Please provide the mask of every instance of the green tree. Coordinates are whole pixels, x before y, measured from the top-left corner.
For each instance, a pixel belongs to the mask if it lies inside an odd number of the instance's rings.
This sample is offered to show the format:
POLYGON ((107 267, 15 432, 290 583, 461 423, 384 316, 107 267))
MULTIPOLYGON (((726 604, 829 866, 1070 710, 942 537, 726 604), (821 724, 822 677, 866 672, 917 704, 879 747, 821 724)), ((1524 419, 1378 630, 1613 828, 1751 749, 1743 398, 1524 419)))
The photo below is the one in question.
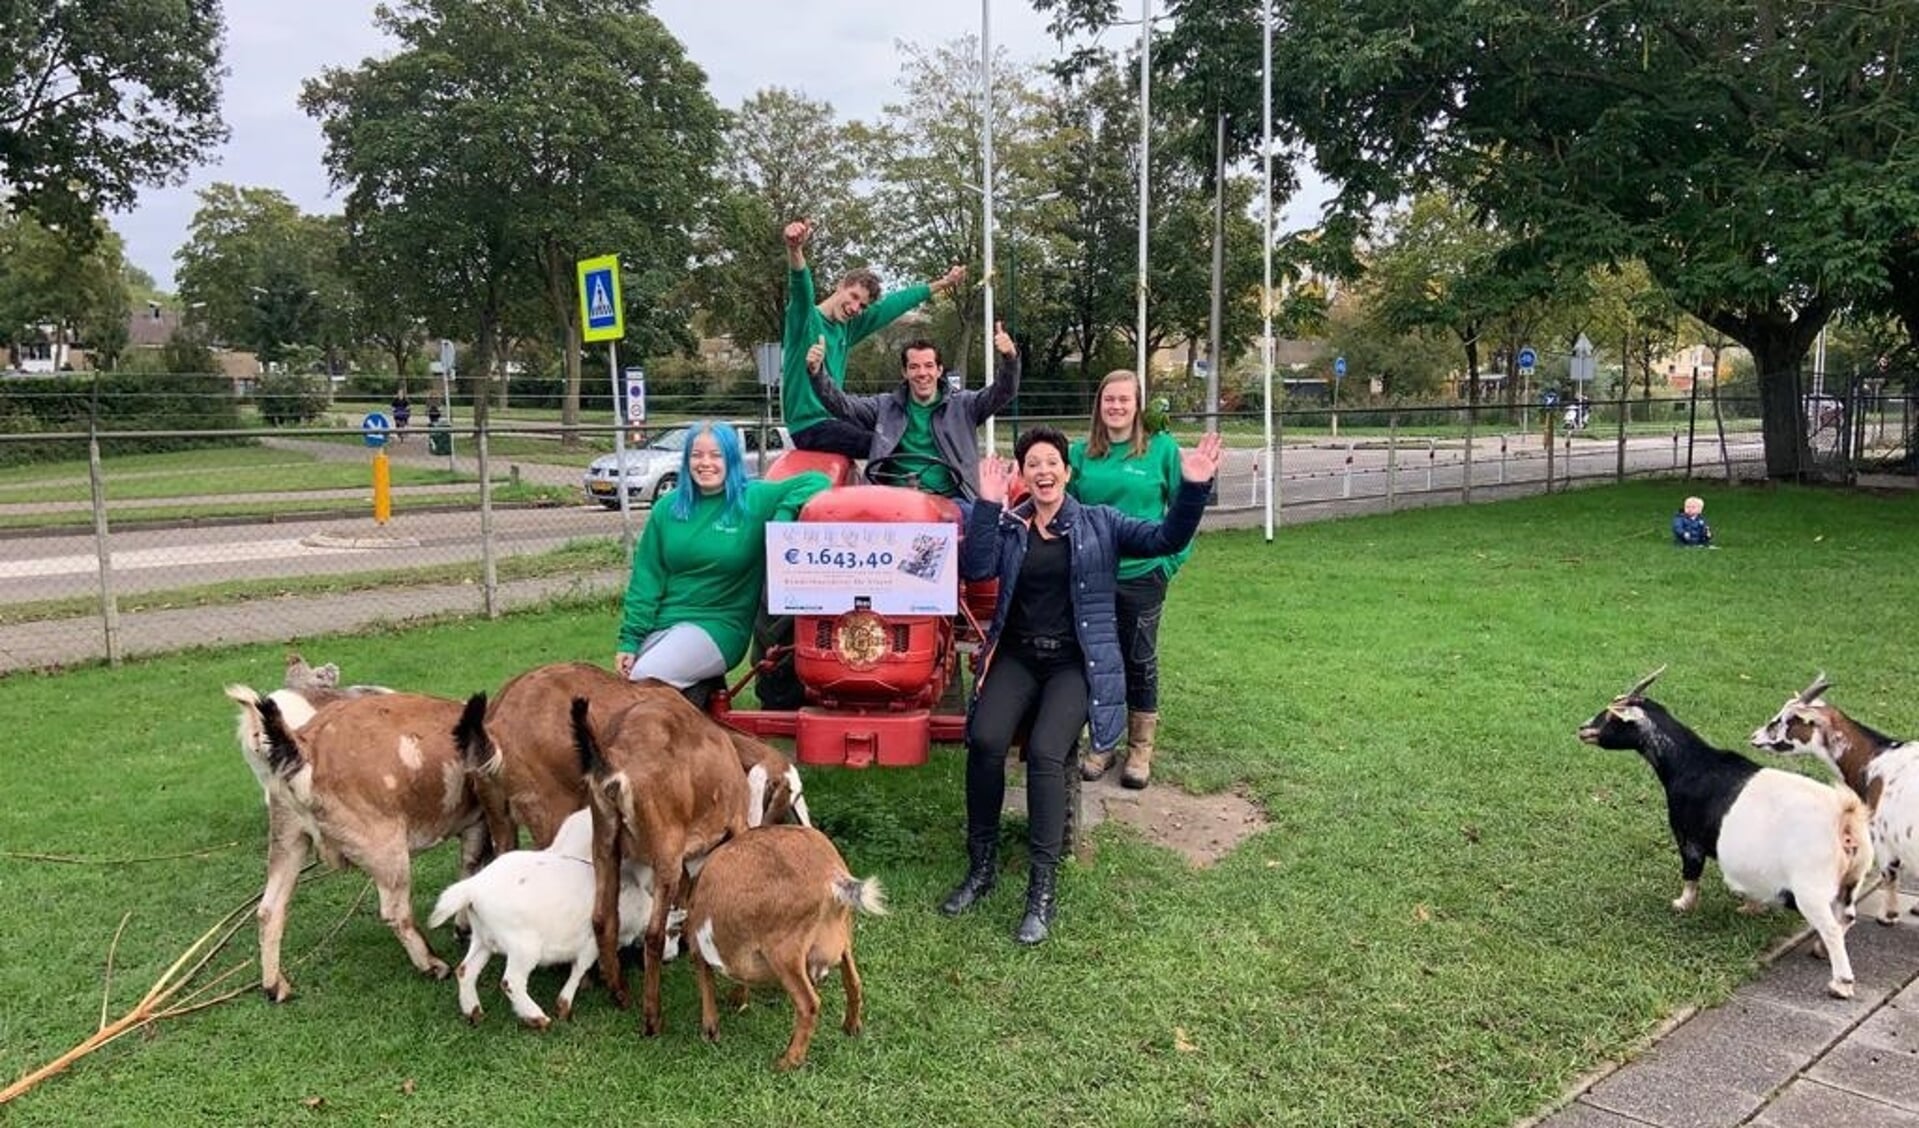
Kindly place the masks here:
POLYGON ((1044 98, 1039 128, 1048 148, 1041 163, 1041 193, 1054 196, 1009 238, 1009 261, 1020 266, 1018 293, 1018 325, 1009 324, 1022 339, 1039 341, 1038 363, 1030 365, 1040 377, 1057 377, 1066 355, 1081 357, 1080 393, 1091 394, 1083 370, 1134 314, 1136 203, 1137 110, 1130 85, 1111 56, 1101 55, 1058 79, 1044 98))
POLYGON ((91 350, 102 367, 110 367, 126 346, 130 305, 121 239, 102 219, 89 222, 82 231, 54 230, 27 214, 0 218, 0 342, 12 343, 44 327, 52 328, 57 340, 75 342, 91 350))
POLYGON ((189 225, 188 241, 175 253, 180 296, 217 340, 251 347, 264 363, 282 363, 296 350, 338 351, 348 343, 350 299, 341 270, 346 229, 336 217, 306 215, 279 190, 216 183, 199 192, 200 203, 189 225))
POLYGON ((1394 212, 1384 221, 1380 244, 1364 258, 1363 289, 1371 315, 1393 332, 1441 331, 1457 341, 1467 378, 1469 402, 1477 403, 1485 360, 1495 350, 1511 357, 1530 335, 1543 288, 1507 272, 1502 262, 1511 240, 1502 232, 1488 226, 1441 191, 1417 196, 1408 207, 1394 212), (1512 327, 1503 342, 1499 331, 1503 323, 1512 327))
MULTIPOLYGON (((901 98, 887 105, 875 132, 870 171, 878 183, 874 193, 875 238, 890 267, 913 281, 938 277, 953 263, 975 264, 969 283, 976 282, 983 241, 983 122, 981 108, 984 74, 978 37, 969 36, 933 48, 904 44, 899 87, 901 98)), ((1037 139, 1038 101, 1031 68, 1016 67, 1000 51, 995 55, 993 91, 996 224, 1015 230, 1021 203, 1040 195, 1037 139)), ((952 367, 967 372, 983 314, 983 293, 972 284, 953 294, 952 308, 956 313, 952 367)))
POLYGON ((1464 9, 1449 0, 1292 0, 1274 65, 1277 111, 1312 149, 1316 163, 1342 189, 1334 213, 1344 231, 1358 230, 1373 206, 1425 185, 1447 185, 1542 257, 1573 267, 1638 258, 1679 306, 1748 347, 1759 366, 1769 473, 1791 476, 1805 463, 1797 371, 1830 313, 1854 301, 1888 297, 1889 261, 1909 242, 1919 210, 1919 154, 1903 143, 1919 126, 1906 60, 1919 33, 1916 0, 1655 0, 1597 8, 1579 18, 1524 0, 1487 0, 1464 9))
POLYGON ((580 341, 574 262, 593 254, 616 252, 622 257, 628 348, 640 353, 689 342, 683 280, 699 205, 709 193, 708 170, 722 120, 698 69, 642 0, 417 0, 376 17, 400 49, 351 71, 331 70, 306 85, 301 103, 324 127, 329 172, 348 191, 347 216, 354 250, 411 266, 404 303, 441 327, 465 326, 477 353, 468 377, 482 382, 493 369, 509 309, 526 294, 544 300, 567 361, 566 421, 577 421, 580 341))
POLYGON ((871 239, 871 215, 858 186, 862 176, 863 129, 837 119, 831 105, 776 86, 756 92, 732 115, 724 135, 719 188, 700 228, 695 286, 713 330, 729 334, 740 347, 781 339, 787 295, 785 253, 780 229, 793 218, 810 218, 813 232, 806 251, 822 285, 831 284, 833 271, 853 266, 871 239))
POLYGON ((10 209, 34 214, 47 224, 77 232, 92 232, 91 219, 105 211, 132 207, 139 187, 175 182, 227 134, 219 113, 222 25, 220 0, 3 0, 0 9, 0 117, 0 186, 10 209))

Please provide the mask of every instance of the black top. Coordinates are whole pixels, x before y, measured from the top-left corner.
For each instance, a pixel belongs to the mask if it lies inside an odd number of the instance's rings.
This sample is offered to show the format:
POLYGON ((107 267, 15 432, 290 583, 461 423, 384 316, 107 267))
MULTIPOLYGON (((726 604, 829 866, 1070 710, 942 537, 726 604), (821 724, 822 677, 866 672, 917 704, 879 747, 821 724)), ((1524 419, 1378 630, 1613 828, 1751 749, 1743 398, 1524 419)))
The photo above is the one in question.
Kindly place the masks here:
POLYGON ((1070 558, 1070 542, 1065 536, 1046 538, 1034 530, 1029 532, 1026 553, 1017 579, 1005 629, 1006 636, 1022 643, 1034 637, 1068 644, 1076 641, 1072 620, 1070 558))

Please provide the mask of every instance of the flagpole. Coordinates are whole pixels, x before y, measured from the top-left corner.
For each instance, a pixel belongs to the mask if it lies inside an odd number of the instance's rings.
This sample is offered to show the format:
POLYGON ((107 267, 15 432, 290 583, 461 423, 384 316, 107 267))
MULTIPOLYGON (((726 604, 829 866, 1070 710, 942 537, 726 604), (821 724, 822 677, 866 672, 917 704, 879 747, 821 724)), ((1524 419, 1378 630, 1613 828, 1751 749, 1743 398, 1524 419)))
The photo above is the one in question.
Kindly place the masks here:
POLYGON ((1264 406, 1265 540, 1270 543, 1274 538, 1275 504, 1273 380, 1275 344, 1272 315, 1272 255, 1273 233, 1272 201, 1273 185, 1272 150, 1272 58, 1273 0, 1264 0, 1262 97, 1263 119, 1263 142, 1262 147, 1264 170, 1263 240, 1264 276, 1262 298, 1264 321, 1261 352, 1264 386, 1263 402, 1264 406))

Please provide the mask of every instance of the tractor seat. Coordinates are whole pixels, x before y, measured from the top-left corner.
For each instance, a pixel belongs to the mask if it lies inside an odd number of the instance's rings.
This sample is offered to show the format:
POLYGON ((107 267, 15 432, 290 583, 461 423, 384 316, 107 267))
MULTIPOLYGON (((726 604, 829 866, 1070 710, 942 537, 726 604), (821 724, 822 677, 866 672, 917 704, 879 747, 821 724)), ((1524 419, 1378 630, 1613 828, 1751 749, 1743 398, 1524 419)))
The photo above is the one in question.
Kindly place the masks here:
POLYGON ((853 461, 843 455, 826 452, 792 449, 781 455, 762 475, 766 481, 779 481, 807 472, 818 472, 827 476, 832 487, 846 486, 856 480, 853 461))

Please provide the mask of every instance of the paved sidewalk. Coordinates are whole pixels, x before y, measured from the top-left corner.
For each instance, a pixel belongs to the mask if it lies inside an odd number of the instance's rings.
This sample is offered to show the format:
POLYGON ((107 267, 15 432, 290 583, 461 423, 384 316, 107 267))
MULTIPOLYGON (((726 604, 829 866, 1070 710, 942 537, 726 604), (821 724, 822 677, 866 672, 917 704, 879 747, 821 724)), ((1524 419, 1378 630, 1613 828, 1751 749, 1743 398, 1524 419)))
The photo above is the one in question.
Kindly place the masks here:
POLYGON ((1810 956, 1811 937, 1801 937, 1778 955, 1759 978, 1739 989, 1725 1005, 1692 1014, 1666 1031, 1647 1052, 1620 1067, 1589 1080, 1565 1106, 1530 1123, 1537 1128, 1701 1128, 1746 1124, 1767 1128, 1919 1128, 1919 920, 1907 913, 1895 927, 1884 927, 1863 916, 1848 933, 1848 949, 1858 978, 1856 998, 1842 1001, 1827 996, 1828 962, 1810 956))

